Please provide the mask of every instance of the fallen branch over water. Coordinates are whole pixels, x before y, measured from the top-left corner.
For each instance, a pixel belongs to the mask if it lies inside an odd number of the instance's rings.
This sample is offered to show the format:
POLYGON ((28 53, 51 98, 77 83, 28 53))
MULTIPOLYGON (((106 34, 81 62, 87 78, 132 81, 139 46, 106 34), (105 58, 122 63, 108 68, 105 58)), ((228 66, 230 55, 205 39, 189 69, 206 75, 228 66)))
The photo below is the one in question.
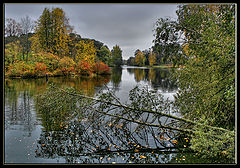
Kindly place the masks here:
MULTIPOLYGON (((58 88, 52 85, 50 85, 54 88, 58 89, 63 92, 70 95, 75 96, 76 96, 92 100, 99 102, 108 104, 126 109, 128 109, 134 111, 146 112, 149 113, 156 114, 167 117, 175 119, 181 121, 185 121, 183 122, 189 123, 207 128, 211 128, 209 129, 224 131, 229 132, 231 131, 223 128, 217 127, 215 127, 211 126, 202 124, 197 122, 192 121, 188 119, 182 118, 168 114, 155 111, 144 109, 137 109, 124 105, 106 101, 92 97, 91 97, 84 95, 80 94, 70 93, 65 90, 61 88, 58 88)), ((146 125, 159 127, 171 129, 180 131, 189 132, 193 132, 193 130, 185 129, 175 128, 168 126, 159 125, 153 124, 145 123, 138 121, 131 120, 123 117, 107 113, 101 111, 101 113, 111 116, 116 117, 129 121, 135 122, 139 124, 143 124, 146 125)), ((99 110, 98 112, 100 112, 99 110)))

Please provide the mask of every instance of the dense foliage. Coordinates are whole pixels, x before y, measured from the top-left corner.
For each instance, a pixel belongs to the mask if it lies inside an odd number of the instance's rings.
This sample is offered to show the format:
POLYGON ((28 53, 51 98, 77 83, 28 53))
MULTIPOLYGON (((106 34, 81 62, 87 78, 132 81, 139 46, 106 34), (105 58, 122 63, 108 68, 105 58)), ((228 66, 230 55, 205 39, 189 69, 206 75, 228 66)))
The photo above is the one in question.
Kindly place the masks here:
POLYGON ((122 64, 122 52, 120 47, 116 45, 111 52, 103 43, 93 39, 83 38, 79 35, 73 32, 73 27, 69 24, 69 20, 63 10, 59 8, 53 8, 51 9, 45 8, 42 14, 37 21, 35 25, 34 24, 30 17, 22 18, 21 23, 17 23, 14 19, 10 18, 6 19, 5 32, 5 75, 11 77, 43 77, 47 72, 49 76, 58 76, 65 75, 63 76, 74 75, 93 75, 110 74, 110 68, 107 66, 118 66, 122 64), (46 69, 41 69, 36 70, 36 66, 40 64, 45 65, 46 69))
POLYGON ((167 55, 173 63, 184 63, 184 68, 172 74, 178 81, 179 90, 175 98, 175 107, 178 112, 182 113, 184 117, 207 125, 225 128, 232 131, 227 133, 205 130, 198 127, 194 128, 197 134, 192 135, 192 144, 191 148, 201 153, 203 157, 216 157, 223 156, 234 161, 234 148, 235 102, 235 4, 212 5, 208 4, 206 5, 180 5, 177 12, 178 20, 173 22, 161 19, 157 23, 155 44, 156 50, 162 52, 162 50, 157 48, 156 44, 165 45, 167 41, 172 46, 172 42, 177 44, 181 44, 181 48, 177 46, 170 51, 173 53, 177 53, 180 55, 167 55), (175 38, 176 33, 183 33, 184 37, 180 43, 181 38, 175 38), (208 132, 214 138, 210 138, 203 133, 208 132), (217 138, 219 136, 222 138, 217 138))
POLYGON ((115 45, 112 50, 111 53, 112 51, 112 64, 116 66, 118 66, 122 65, 123 62, 122 57, 122 52, 121 48, 117 45, 115 45))

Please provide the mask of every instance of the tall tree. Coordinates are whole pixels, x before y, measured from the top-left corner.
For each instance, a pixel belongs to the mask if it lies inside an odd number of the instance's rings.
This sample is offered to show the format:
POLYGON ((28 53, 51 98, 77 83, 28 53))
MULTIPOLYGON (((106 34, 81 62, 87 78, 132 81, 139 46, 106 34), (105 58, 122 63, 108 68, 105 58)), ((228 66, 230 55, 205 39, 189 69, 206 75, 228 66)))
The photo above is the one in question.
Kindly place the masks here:
POLYGON ((86 62, 90 64, 91 65, 95 62, 96 52, 96 48, 95 50, 93 41, 85 42, 82 40, 78 42, 75 46, 77 51, 76 56, 76 60, 75 58, 76 63, 86 62))
POLYGON ((154 32, 155 39, 153 40, 154 44, 153 50, 157 53, 159 57, 160 55, 162 63, 169 63, 169 62, 174 64, 181 64, 183 60, 181 56, 182 50, 182 49, 181 45, 180 45, 183 32, 181 31, 180 30, 178 26, 176 21, 169 18, 160 18, 156 23, 155 27, 154 32))
POLYGON ((36 29, 36 37, 38 38, 40 45, 42 49, 48 52, 51 52, 52 44, 51 32, 52 28, 51 12, 50 11, 48 8, 45 8, 41 16, 40 17, 37 22, 36 29))
POLYGON ((138 66, 144 66, 145 64, 145 58, 143 52, 142 52, 139 50, 136 51, 135 61, 138 66))
POLYGON ((106 47, 108 46, 102 46, 99 51, 97 57, 98 60, 103 62, 108 65, 112 64, 111 63, 111 51, 106 47))
POLYGON ((121 48, 117 45, 115 45, 112 50, 111 53, 112 51, 112 62, 113 66, 121 66, 123 61, 122 60, 122 52, 121 48))
POLYGON ((64 11, 62 9, 58 8, 53 8, 51 12, 49 9, 45 8, 37 23, 36 32, 37 35, 39 39, 41 47, 46 51, 57 55, 61 57, 68 56, 69 54, 69 45, 68 45, 70 38, 69 34, 72 32, 72 28, 69 24, 69 20, 66 16, 64 11))
POLYGON ((54 8, 52 11, 52 30, 51 35, 53 46, 53 48, 52 49, 54 54, 56 54, 61 57, 68 56, 69 56, 69 52, 68 41, 70 40, 70 36, 68 35, 72 32, 72 28, 69 24, 69 20, 66 16, 64 11, 62 9, 58 8, 54 8))
POLYGON ((152 66, 156 63, 156 54, 154 52, 150 51, 149 56, 149 65, 152 66))

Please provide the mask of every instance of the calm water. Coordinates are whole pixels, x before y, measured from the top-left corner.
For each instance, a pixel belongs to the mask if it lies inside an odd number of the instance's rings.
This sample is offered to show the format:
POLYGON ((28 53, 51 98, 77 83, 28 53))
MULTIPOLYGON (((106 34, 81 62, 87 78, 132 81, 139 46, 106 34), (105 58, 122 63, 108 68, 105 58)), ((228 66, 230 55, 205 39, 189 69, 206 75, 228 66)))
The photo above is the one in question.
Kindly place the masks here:
POLYGON ((129 91, 137 85, 148 85, 149 88, 156 90, 162 93, 165 99, 175 100, 173 96, 176 92, 177 88, 174 81, 169 78, 169 69, 163 69, 139 68, 134 67, 124 66, 119 69, 113 69, 113 75, 91 79, 85 78, 65 78, 61 77, 49 78, 48 84, 45 79, 5 79, 5 150, 5 163, 114 163, 175 163, 182 162, 188 156, 174 150, 170 150, 173 146, 170 142, 158 140, 161 132, 156 128, 146 127, 142 126, 140 131, 136 131, 136 123, 129 123, 114 129, 110 126, 103 125, 97 120, 93 121, 81 120, 81 122, 77 122, 73 120, 69 121, 63 117, 55 119, 65 121, 64 129, 54 130, 48 129, 54 127, 54 120, 37 111, 35 107, 36 103, 35 95, 39 94, 44 92, 49 83, 53 82, 60 86, 68 86, 73 87, 78 90, 83 90, 86 95, 90 96, 94 96, 101 90, 107 87, 114 91, 119 98, 121 102, 127 102, 129 91))

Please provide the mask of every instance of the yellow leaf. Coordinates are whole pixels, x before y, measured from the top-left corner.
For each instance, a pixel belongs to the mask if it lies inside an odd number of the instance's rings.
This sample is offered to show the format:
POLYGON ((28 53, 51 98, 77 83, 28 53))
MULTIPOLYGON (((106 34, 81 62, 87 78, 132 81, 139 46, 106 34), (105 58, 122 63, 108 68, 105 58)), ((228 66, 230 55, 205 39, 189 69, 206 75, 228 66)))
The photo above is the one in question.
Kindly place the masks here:
POLYGON ((145 156, 141 155, 140 154, 140 158, 147 158, 145 156))

